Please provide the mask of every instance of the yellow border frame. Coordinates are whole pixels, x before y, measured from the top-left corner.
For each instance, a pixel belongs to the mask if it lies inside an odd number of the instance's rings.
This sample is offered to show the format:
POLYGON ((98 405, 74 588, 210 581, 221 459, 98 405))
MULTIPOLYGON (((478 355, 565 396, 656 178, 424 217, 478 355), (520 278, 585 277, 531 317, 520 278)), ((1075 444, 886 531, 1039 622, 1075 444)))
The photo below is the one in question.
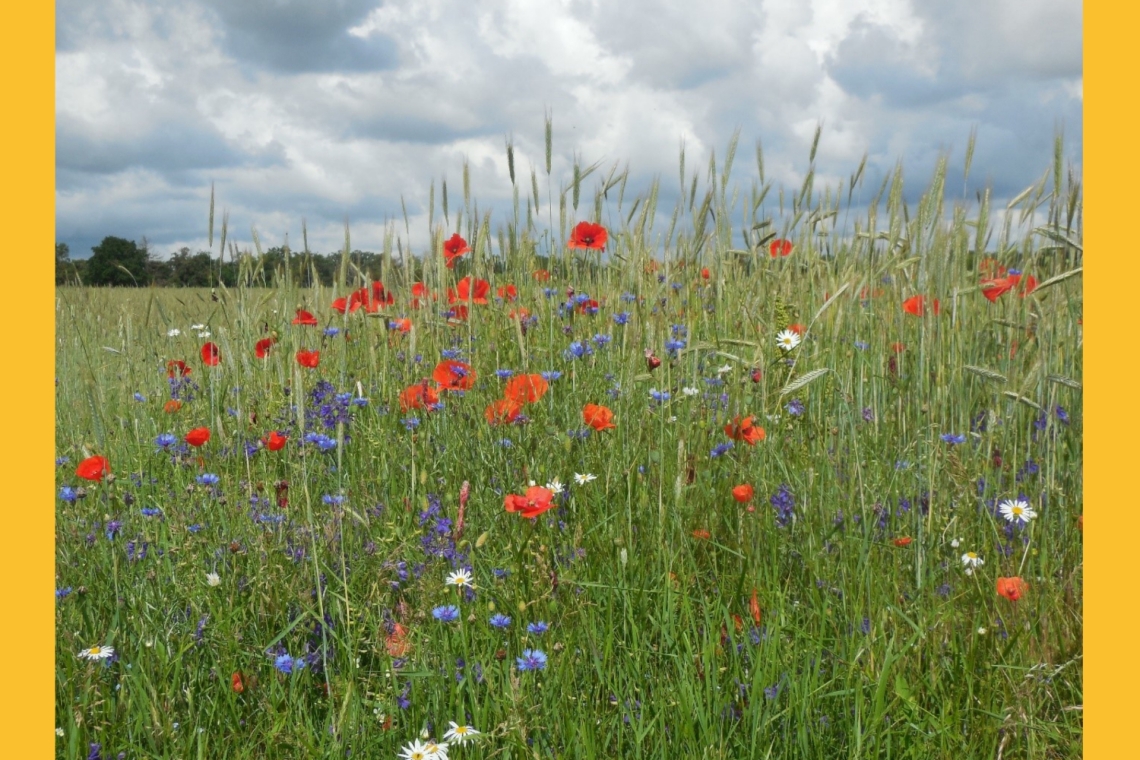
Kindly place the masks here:
MULTIPOLYGON (((54 2, 6 6, 0 52, 7 135, 3 208, 8 219, 6 243, 14 254, 8 265, 7 311, 17 327, 9 332, 2 384, 7 434, 0 438, 8 480, 8 539, 0 556, 0 577, 5 578, 6 617, 19 623, 11 629, 4 681, 3 743, 23 757, 54 757, 54 503, 52 462, 54 457, 54 281, 47 253, 54 244, 54 75, 54 2)), ((1130 146, 1136 123, 1127 116, 1132 102, 1130 77, 1139 10, 1131 5, 1101 1, 1084 4, 1085 64, 1089 82, 1084 167, 1088 204, 1086 244, 1094 251, 1114 251, 1112 268, 1092 266, 1085 274, 1087 335, 1085 426, 1086 494, 1092 504, 1112 504, 1114 495, 1132 492, 1125 475, 1134 467, 1137 407, 1125 383, 1131 361, 1129 324, 1135 316, 1129 290, 1136 281, 1138 252, 1129 246, 1138 160, 1130 146)), ((1127 599, 1135 549, 1127 544, 1137 533, 1137 509, 1128 501, 1116 501, 1121 507, 1111 516, 1095 506, 1088 528, 1086 680, 1091 717, 1084 745, 1086 758, 1124 758, 1131 749, 1135 675, 1140 667, 1128 646, 1134 613, 1127 599)))

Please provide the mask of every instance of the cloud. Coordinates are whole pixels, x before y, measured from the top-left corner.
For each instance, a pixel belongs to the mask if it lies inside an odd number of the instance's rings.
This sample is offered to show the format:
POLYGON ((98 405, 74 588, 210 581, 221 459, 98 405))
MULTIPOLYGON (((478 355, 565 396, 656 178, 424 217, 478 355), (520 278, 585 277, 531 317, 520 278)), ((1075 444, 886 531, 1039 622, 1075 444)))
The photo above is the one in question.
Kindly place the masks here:
MULTIPOLYGON (((419 0, 301 2, 297 0, 111 0, 101 3, 59 0, 57 34, 57 234, 75 250, 85 250, 108 234, 148 238, 160 250, 203 247, 210 182, 239 240, 254 226, 265 241, 298 236, 305 217, 314 250, 333 250, 342 245, 345 217, 361 245, 379 247, 386 221, 411 216, 411 245, 427 243, 428 187, 448 181, 452 209, 460 205, 464 161, 480 211, 493 211, 492 226, 508 218, 512 194, 504 144, 514 142, 517 177, 529 196, 529 171, 536 169, 547 220, 543 115, 554 114, 552 192, 566 186, 574 163, 629 166, 628 199, 660 179, 659 206, 666 215, 679 198, 678 153, 684 143, 688 177, 703 173, 714 150, 720 167, 730 134, 742 131, 732 179, 746 192, 757 174, 753 144, 762 141, 766 181, 799 188, 817 124, 824 126, 815 163, 818 186, 843 180, 868 155, 867 185, 905 163, 908 196, 921 190, 941 154, 959 166, 971 128, 979 134, 970 187, 990 181, 997 196, 1014 194, 1039 177, 1051 159, 1054 130, 1063 123, 1069 154, 1078 170, 1082 135, 1081 8, 1075 0, 968 0, 950 4, 925 0, 710 1, 699 5, 653 0, 607 3, 590 0, 487 0, 477 4, 419 0)), ((588 212, 599 178, 588 178, 580 215, 588 212)))

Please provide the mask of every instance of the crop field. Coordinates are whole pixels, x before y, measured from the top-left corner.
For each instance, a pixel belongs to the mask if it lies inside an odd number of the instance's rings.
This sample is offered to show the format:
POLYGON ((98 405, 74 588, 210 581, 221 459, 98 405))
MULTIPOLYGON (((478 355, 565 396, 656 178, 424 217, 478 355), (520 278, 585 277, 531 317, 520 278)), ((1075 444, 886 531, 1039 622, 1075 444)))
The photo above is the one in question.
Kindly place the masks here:
POLYGON ((860 173, 830 186, 812 172, 801 187, 781 190, 766 182, 760 152, 750 188, 727 184, 736 147, 689 175, 681 158, 679 202, 659 210, 660 184, 635 195, 624 174, 581 166, 568 178, 519 175, 513 216, 497 221, 470 197, 431 196, 431 245, 412 252, 400 219, 370 264, 354 259, 348 233, 335 285, 311 287, 302 249, 277 267, 230 241, 239 282, 210 289, 58 287, 56 298, 56 709, 58 757, 83 758, 1080 758, 1082 729, 1081 189, 1057 154, 1040 182, 1006 206, 946 185, 946 163, 904 187, 902 169, 870 187, 860 173))

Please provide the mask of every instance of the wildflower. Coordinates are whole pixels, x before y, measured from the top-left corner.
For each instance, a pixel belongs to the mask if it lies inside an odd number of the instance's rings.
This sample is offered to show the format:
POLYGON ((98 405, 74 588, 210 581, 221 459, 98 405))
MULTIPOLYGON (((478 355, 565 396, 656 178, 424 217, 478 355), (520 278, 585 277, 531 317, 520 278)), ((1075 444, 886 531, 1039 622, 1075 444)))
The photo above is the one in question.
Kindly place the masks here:
POLYGON ((713 448, 710 453, 710 458, 714 459, 723 455, 735 447, 733 441, 729 441, 718 445, 713 448))
POLYGON ((481 305, 487 305, 487 296, 490 290, 490 285, 486 280, 473 278, 469 275, 458 282, 456 289, 448 289, 448 304, 454 304, 458 302, 468 302, 481 305))
POLYGON ((687 386, 682 388, 681 392, 684 396, 688 397, 692 397, 698 395, 700 391, 697 387, 687 386))
POLYGON ((74 503, 79 497, 78 493, 74 488, 65 485, 61 487, 59 497, 60 499, 69 503, 74 503))
POLYGON ((304 659, 295 659, 287 653, 283 653, 275 657, 274 662, 274 667, 280 672, 287 675, 292 673, 295 668, 300 669, 304 667, 305 663, 304 659))
POLYGON ((163 408, 165 413, 172 414, 180 410, 182 406, 182 401, 175 399, 166 401, 163 408))
POLYGON ((448 744, 445 742, 436 743, 429 740, 425 745, 425 756, 430 760, 448 760, 448 744))
POLYGON ((591 316, 599 312, 600 305, 598 301, 585 296, 578 303, 578 309, 580 314, 591 316))
POLYGON ((320 352, 302 349, 297 352, 296 357, 297 364, 303 367, 313 369, 319 365, 320 357, 320 352))
POLYGON ((435 607, 432 611, 432 616, 437 620, 444 623, 448 623, 453 622, 459 618, 459 609, 454 605, 442 605, 435 607))
POLYGON ((777 346, 786 352, 790 351, 797 347, 801 341, 801 337, 795 332, 787 329, 780 332, 776 337, 777 346))
POLYGON ((549 624, 541 620, 527 625, 527 632, 536 635, 543 635, 549 628, 549 624))
POLYGON ((660 404, 670 399, 670 393, 667 391, 661 391, 653 387, 649 392, 650 398, 660 404))
POLYGON ((427 745, 423 744, 420 740, 416 739, 404 747, 398 756, 404 760, 434 760, 434 754, 429 754, 427 745))
POLYGON ((761 611, 758 596, 758 590, 754 587, 750 595, 749 606, 750 614, 756 626, 759 626, 761 622, 761 611))
POLYGON ((111 474, 111 470, 107 458, 102 456, 94 456, 86 459, 77 466, 76 475, 85 480, 100 482, 107 475, 111 474))
POLYGON ((411 409, 426 409, 431 410, 439 404, 439 398, 435 389, 429 386, 427 379, 423 381, 407 388, 400 394, 399 399, 401 410, 405 413, 411 409))
POLYGON ((609 408, 597 404, 587 403, 583 409, 583 419, 585 424, 590 427, 599 432, 609 429, 613 429, 617 426, 612 422, 613 414, 609 408))
POLYGON ((1037 516, 1036 512, 1032 509, 1027 501, 1020 498, 1015 500, 1005 500, 999 504, 999 510, 1001 514, 1008 522, 1012 523, 1016 522, 1027 523, 1037 516))
POLYGON ((216 344, 212 342, 206 342, 201 348, 200 354, 203 363, 209 366, 217 366, 220 362, 220 351, 216 344))
POLYGON ((1013 602, 1017 601, 1027 592, 1028 588, 1027 584, 1019 577, 998 577, 996 584, 996 590, 997 594, 1006 598, 1013 602))
POLYGON ((511 379, 507 384, 504 391, 504 398, 515 401, 520 404, 535 403, 547 392, 549 385, 544 375, 532 374, 520 375, 511 379))
POLYGON ((473 387, 476 377, 474 370, 464 362, 452 360, 445 360, 437 365, 433 371, 432 377, 439 385, 442 390, 451 391, 467 391, 473 387))
POLYGON ((114 650, 113 646, 97 645, 81 651, 76 655, 81 659, 85 659, 93 661, 108 659, 114 655, 114 650))
POLYGON ((517 287, 513 284, 506 284, 508 285, 498 287, 496 292, 499 297, 508 302, 512 302, 518 299, 518 294, 517 287))
MULTIPOLYGON (((926 315, 926 297, 922 295, 917 295, 909 298, 904 301, 902 307, 904 312, 918 317, 922 317, 926 315)), ((940 305, 938 299, 933 299, 933 313, 937 316, 940 312, 940 305)))
POLYGON ((900 537, 892 540, 892 544, 897 547, 902 548, 907 546, 914 540, 910 537, 900 537))
POLYGON ((287 436, 283 435, 278 431, 271 431, 268 436, 262 439, 264 446, 271 451, 279 451, 285 446, 288 440, 287 436))
POLYGON ((550 489, 537 486, 532 486, 527 489, 525 496, 510 494, 505 497, 504 505, 507 512, 519 512, 525 518, 533 518, 552 508, 554 504, 552 500, 554 495, 550 489))
POLYGON ((613 315, 613 320, 615 324, 620 325, 626 325, 628 322, 631 316, 629 312, 622 311, 613 315))
POLYGON ((516 658, 517 668, 522 671, 545 670, 547 662, 547 656, 543 651, 526 649, 522 653, 521 657, 516 658))
POLYGON ((470 726, 464 725, 460 726, 453 722, 449 722, 450 728, 446 733, 444 737, 446 741, 456 743, 461 745, 470 740, 481 733, 470 726))
POLYGON ((207 583, 210 587, 215 587, 219 586, 221 582, 219 574, 216 572, 211 572, 206 575, 206 579, 207 583))
POLYGON ((1055 413, 1058 420, 1062 423, 1067 425, 1070 421, 1069 415, 1063 407, 1057 405, 1055 408, 1055 413))
POLYGON ((455 586, 458 588, 474 588, 472 573, 466 569, 461 569, 449 574, 446 580, 446 584, 455 586))
POLYGON ((495 613, 489 620, 491 626, 502 629, 508 627, 511 622, 511 618, 501 613, 495 613))
POLYGON ((546 484, 546 488, 550 490, 555 495, 561 494, 565 489, 563 485, 558 478, 554 478, 552 481, 546 484))
POLYGON ((697 529, 692 531, 691 535, 695 538, 701 540, 707 540, 711 538, 711 535, 709 531, 704 529, 697 529))
POLYGON ((167 333, 167 337, 177 337, 181 335, 181 330, 177 328, 171 328, 167 333))
POLYGON ((961 561, 966 568, 976 568, 981 566, 984 564, 984 560, 975 552, 967 552, 961 556, 961 561))
POLYGON ((562 375, 562 371, 545 371, 540 373, 541 378, 549 382, 559 379, 562 375))
POLYGON ((161 509, 155 508, 143 508, 140 510, 140 514, 145 517, 150 517, 161 516, 162 512, 161 509))
POLYGON ((578 486, 584 485, 594 480, 596 480, 597 476, 589 473, 579 474, 581 473, 574 473, 574 479, 578 486))
POLYGON ((443 252, 445 259, 445 264, 447 268, 454 268, 457 259, 461 256, 471 252, 466 240, 456 233, 443 243, 443 252))
POLYGON ((869 343, 862 341, 854 341, 854 345, 858 350, 864 351, 869 348, 869 343))
POLYGON ((733 498, 740 503, 748 503, 753 497, 755 492, 751 484, 740 484, 733 488, 732 491, 733 498))
POLYGON ((738 415, 728 424, 724 427, 724 431, 727 436, 734 440, 742 440, 752 446, 761 441, 765 440, 766 435, 764 429, 753 424, 754 416, 745 417, 742 421, 738 415))
POLYGON ((185 437, 186 442, 192 446, 196 447, 200 447, 210 440, 210 431, 208 427, 200 427, 189 431, 185 437))
POLYGON ((535 281, 542 282, 549 281, 551 276, 550 272, 545 269, 538 269, 533 272, 532 276, 535 281))
POLYGON ((785 408, 788 413, 793 416, 801 416, 805 411, 805 407, 803 403, 800 399, 796 398, 791 401, 785 408))
POLYGON ((790 240, 782 239, 776 239, 771 242, 769 247, 770 257, 774 258, 779 257, 787 257, 792 251, 794 247, 790 240))
POLYGON ((588 343, 580 341, 573 341, 570 345, 564 355, 566 359, 583 358, 594 353, 593 349, 588 343))
POLYGON ((490 425, 494 425, 515 422, 521 413, 521 406, 516 400, 508 398, 499 399, 486 407, 484 415, 490 425))
POLYGON ((291 323, 295 325, 312 326, 316 326, 318 322, 315 316, 311 313, 305 310, 297 309, 296 314, 291 323))
POLYGON ((607 240, 607 231, 603 226, 583 221, 574 228, 570 239, 566 245, 570 248, 576 248, 601 250, 605 248, 607 240))

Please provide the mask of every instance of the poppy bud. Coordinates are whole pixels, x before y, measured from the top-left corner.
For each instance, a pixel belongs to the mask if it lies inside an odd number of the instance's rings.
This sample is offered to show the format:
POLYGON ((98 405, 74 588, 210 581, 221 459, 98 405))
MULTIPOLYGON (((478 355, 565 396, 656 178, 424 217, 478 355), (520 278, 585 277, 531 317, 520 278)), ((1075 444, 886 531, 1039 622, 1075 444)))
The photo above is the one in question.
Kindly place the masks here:
POLYGON ((237 553, 241 551, 242 547, 241 544, 236 540, 232 540, 229 546, 231 553, 237 553))
POLYGON ((762 372, 759 368, 754 368, 750 374, 750 378, 753 383, 760 383, 763 377, 762 372))
POLYGON ((498 661, 502 661, 506 659, 507 653, 505 649, 498 649, 495 653, 494 657, 498 661))
POLYGON ((245 688, 241 671, 235 671, 231 677, 231 684, 233 692, 240 694, 244 692, 245 688))

